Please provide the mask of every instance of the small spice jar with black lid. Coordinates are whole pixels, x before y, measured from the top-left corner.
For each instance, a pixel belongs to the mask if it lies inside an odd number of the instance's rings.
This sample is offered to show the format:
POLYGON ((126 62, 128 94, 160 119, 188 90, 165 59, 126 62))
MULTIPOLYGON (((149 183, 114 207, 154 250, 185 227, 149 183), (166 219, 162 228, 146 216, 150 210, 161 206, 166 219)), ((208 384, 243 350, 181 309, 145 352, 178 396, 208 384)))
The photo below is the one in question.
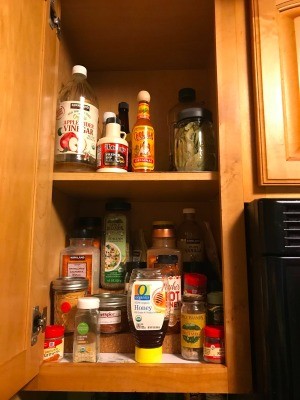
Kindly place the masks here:
POLYGON ((108 334, 124 332, 128 332, 129 328, 127 314, 127 298, 126 294, 116 293, 102 293, 95 296, 100 299, 100 304, 99 311, 98 322, 100 333, 108 334))

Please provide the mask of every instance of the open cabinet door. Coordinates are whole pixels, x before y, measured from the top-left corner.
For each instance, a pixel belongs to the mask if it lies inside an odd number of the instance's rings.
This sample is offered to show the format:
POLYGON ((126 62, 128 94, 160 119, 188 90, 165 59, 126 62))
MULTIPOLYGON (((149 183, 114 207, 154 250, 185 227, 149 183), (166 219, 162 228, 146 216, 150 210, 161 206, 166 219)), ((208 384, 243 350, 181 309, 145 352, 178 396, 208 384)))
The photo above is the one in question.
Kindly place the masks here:
POLYGON ((33 309, 37 306, 41 312, 48 303, 49 284, 47 277, 47 240, 51 201, 53 148, 51 135, 54 130, 54 94, 56 90, 57 39, 55 30, 49 27, 49 1, 41 0, 2 0, 0 10, 0 145, 1 151, 0 166, 0 252, 2 259, 0 277, 0 318, 1 323, 0 340, 0 399, 7 400, 37 374, 42 361, 43 347, 43 334, 39 334, 33 346, 31 336, 33 321, 33 309))

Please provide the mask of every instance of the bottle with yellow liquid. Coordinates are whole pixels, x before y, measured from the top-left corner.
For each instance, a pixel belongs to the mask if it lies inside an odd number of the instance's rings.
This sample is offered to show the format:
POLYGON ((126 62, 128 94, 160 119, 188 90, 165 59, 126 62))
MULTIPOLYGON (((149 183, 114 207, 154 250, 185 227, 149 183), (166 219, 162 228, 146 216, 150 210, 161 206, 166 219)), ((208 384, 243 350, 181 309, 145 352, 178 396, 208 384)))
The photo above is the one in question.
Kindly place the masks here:
POLYGON ((132 132, 132 172, 150 172, 154 170, 155 166, 155 142, 154 140, 155 132, 150 120, 150 94, 145 90, 139 92, 137 97, 138 105, 138 111, 136 123, 133 127, 132 132))

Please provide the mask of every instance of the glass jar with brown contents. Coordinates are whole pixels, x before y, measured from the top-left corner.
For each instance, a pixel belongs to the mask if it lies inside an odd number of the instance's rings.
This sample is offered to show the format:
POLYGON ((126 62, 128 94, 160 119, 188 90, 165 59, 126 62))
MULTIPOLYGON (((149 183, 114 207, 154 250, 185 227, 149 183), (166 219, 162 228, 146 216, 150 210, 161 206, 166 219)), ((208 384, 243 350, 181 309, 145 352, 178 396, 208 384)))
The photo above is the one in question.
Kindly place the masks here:
POLYGON ((109 334, 129 331, 129 327, 127 315, 127 297, 125 294, 107 293, 102 293, 95 296, 100 299, 100 303, 98 319, 98 327, 101 333, 105 333, 109 334))
POLYGON ((61 325, 65 327, 65 332, 74 332, 74 320, 77 308, 78 299, 83 297, 87 295, 88 283, 88 279, 85 278, 61 277, 52 282, 53 298, 53 303, 54 325, 61 325))

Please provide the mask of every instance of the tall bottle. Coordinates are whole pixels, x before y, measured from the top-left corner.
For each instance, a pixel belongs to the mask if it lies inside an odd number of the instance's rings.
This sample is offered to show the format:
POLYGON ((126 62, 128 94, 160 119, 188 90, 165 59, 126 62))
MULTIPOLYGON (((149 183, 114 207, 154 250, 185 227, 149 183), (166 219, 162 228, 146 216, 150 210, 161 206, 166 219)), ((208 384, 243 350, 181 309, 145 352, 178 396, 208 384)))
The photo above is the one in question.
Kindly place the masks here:
POLYGON ((98 132, 98 100, 92 88, 87 81, 87 72, 86 68, 80 65, 74 65, 72 73, 72 78, 59 92, 58 98, 56 122, 55 166, 55 170, 74 171, 94 170, 96 166, 96 147, 98 132))
POLYGON ((132 130, 132 168, 133 172, 150 172, 154 170, 155 166, 155 134, 153 126, 150 120, 150 94, 146 91, 140 91, 137 96, 138 106, 137 120, 132 130))
POLYGON ((126 133, 126 140, 128 144, 128 171, 132 170, 131 162, 132 158, 132 154, 131 150, 132 146, 131 134, 129 126, 129 104, 126 102, 120 102, 118 105, 118 116, 121 122, 121 131, 126 133))
POLYGON ((177 229, 177 247, 181 250, 183 266, 183 272, 195 272, 199 271, 200 264, 204 261, 205 257, 204 242, 200 226, 197 222, 195 216, 195 208, 184 208, 183 213, 184 219, 177 229))

